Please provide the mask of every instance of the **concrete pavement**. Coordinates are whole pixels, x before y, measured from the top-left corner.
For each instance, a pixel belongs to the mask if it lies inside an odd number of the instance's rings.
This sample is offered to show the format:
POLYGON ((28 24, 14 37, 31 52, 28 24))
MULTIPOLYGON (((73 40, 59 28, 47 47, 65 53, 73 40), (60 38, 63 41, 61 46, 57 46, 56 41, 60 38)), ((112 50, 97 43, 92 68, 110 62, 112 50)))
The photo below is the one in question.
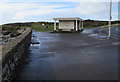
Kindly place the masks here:
POLYGON ((93 36, 88 36, 92 33, 58 33, 40 32, 33 32, 33 33, 35 37, 33 38, 40 42, 40 44, 37 44, 31 45, 29 52, 26 55, 24 60, 22 61, 20 66, 16 69, 15 76, 14 80, 117 80, 118 78, 118 45, 114 45, 113 43, 117 43, 118 42, 117 39, 106 39, 96 38, 93 36))

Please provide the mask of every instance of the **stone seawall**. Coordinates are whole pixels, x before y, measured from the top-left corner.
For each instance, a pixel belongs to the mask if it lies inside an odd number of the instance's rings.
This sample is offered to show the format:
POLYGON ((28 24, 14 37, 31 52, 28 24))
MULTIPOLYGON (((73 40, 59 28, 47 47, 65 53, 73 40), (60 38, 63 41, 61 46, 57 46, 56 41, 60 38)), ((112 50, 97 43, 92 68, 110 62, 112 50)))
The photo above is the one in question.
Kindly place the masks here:
POLYGON ((8 80, 12 77, 11 76, 13 73, 16 67, 21 59, 21 58, 24 54, 29 48, 31 39, 32 29, 30 28, 26 28, 26 30, 20 35, 16 37, 14 37, 16 38, 10 41, 11 42, 6 43, 3 45, 2 46, 2 81, 8 80))

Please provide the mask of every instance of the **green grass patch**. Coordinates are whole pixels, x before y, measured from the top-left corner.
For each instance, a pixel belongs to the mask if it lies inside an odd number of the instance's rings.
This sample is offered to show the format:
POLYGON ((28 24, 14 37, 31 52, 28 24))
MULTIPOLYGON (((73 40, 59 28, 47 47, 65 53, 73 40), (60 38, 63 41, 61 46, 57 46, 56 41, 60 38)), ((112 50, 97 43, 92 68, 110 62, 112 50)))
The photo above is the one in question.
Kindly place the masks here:
POLYGON ((97 27, 89 26, 87 27, 82 27, 85 29, 95 28, 97 27))
MULTIPOLYGON (((111 27, 120 27, 120 25, 111 25, 111 27)), ((105 27, 103 28, 110 28, 107 26, 105 27)))
POLYGON ((12 25, 2 25, 3 29, 3 30, 10 31, 16 31, 21 28, 27 28, 28 27, 34 29, 32 30, 41 31, 53 31, 54 29, 54 25, 52 24, 47 24, 43 26, 43 25, 38 23, 34 23, 28 26, 27 25, 25 26, 21 26, 17 25, 19 26, 15 25, 16 26, 12 25))
POLYGON ((53 31, 54 28, 53 27, 55 26, 51 25, 46 25, 42 26, 41 24, 33 24, 32 23, 31 28, 37 31, 53 31))
POLYGON ((112 27, 120 27, 120 25, 112 25, 112 27))
POLYGON ((2 26, 2 31, 14 32, 18 30, 19 29, 21 28, 19 27, 14 27, 6 26, 2 26))

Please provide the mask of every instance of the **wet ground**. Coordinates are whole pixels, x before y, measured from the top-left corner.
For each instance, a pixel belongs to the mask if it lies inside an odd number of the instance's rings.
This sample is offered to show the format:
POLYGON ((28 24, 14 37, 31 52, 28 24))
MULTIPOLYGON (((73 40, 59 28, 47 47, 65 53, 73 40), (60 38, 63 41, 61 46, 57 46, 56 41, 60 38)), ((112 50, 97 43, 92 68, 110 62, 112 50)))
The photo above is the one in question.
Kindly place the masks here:
MULTIPOLYGON (((120 38, 120 27, 111 27, 111 31, 110 32, 111 38, 117 39, 120 38)), ((105 27, 101 28, 103 27, 99 27, 95 29, 98 30, 98 33, 104 35, 108 35, 108 28, 103 28, 105 27)))
POLYGON ((92 32, 94 30, 84 30, 83 33, 60 33, 40 32, 33 32, 34 37, 32 38, 36 41, 40 42, 40 44, 31 44, 28 54, 26 54, 26 58, 22 61, 22 63, 17 70, 15 74, 15 80, 117 80, 118 78, 118 43, 117 39, 109 39, 94 35, 92 32))

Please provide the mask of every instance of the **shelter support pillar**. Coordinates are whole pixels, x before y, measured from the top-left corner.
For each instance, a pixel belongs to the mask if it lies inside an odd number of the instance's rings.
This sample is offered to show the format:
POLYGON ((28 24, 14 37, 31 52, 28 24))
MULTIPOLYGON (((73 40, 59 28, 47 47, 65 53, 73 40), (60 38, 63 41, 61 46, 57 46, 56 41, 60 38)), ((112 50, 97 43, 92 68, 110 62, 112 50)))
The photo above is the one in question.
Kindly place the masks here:
POLYGON ((79 30, 81 30, 81 21, 79 21, 79 30))
POLYGON ((77 25, 78 27, 77 23, 77 19, 76 21, 76 30, 77 32, 78 28, 77 25))
POLYGON ((54 26, 54 31, 56 31, 56 21, 55 19, 54 26))
POLYGON ((83 20, 82 22, 82 30, 83 28, 83 20))

